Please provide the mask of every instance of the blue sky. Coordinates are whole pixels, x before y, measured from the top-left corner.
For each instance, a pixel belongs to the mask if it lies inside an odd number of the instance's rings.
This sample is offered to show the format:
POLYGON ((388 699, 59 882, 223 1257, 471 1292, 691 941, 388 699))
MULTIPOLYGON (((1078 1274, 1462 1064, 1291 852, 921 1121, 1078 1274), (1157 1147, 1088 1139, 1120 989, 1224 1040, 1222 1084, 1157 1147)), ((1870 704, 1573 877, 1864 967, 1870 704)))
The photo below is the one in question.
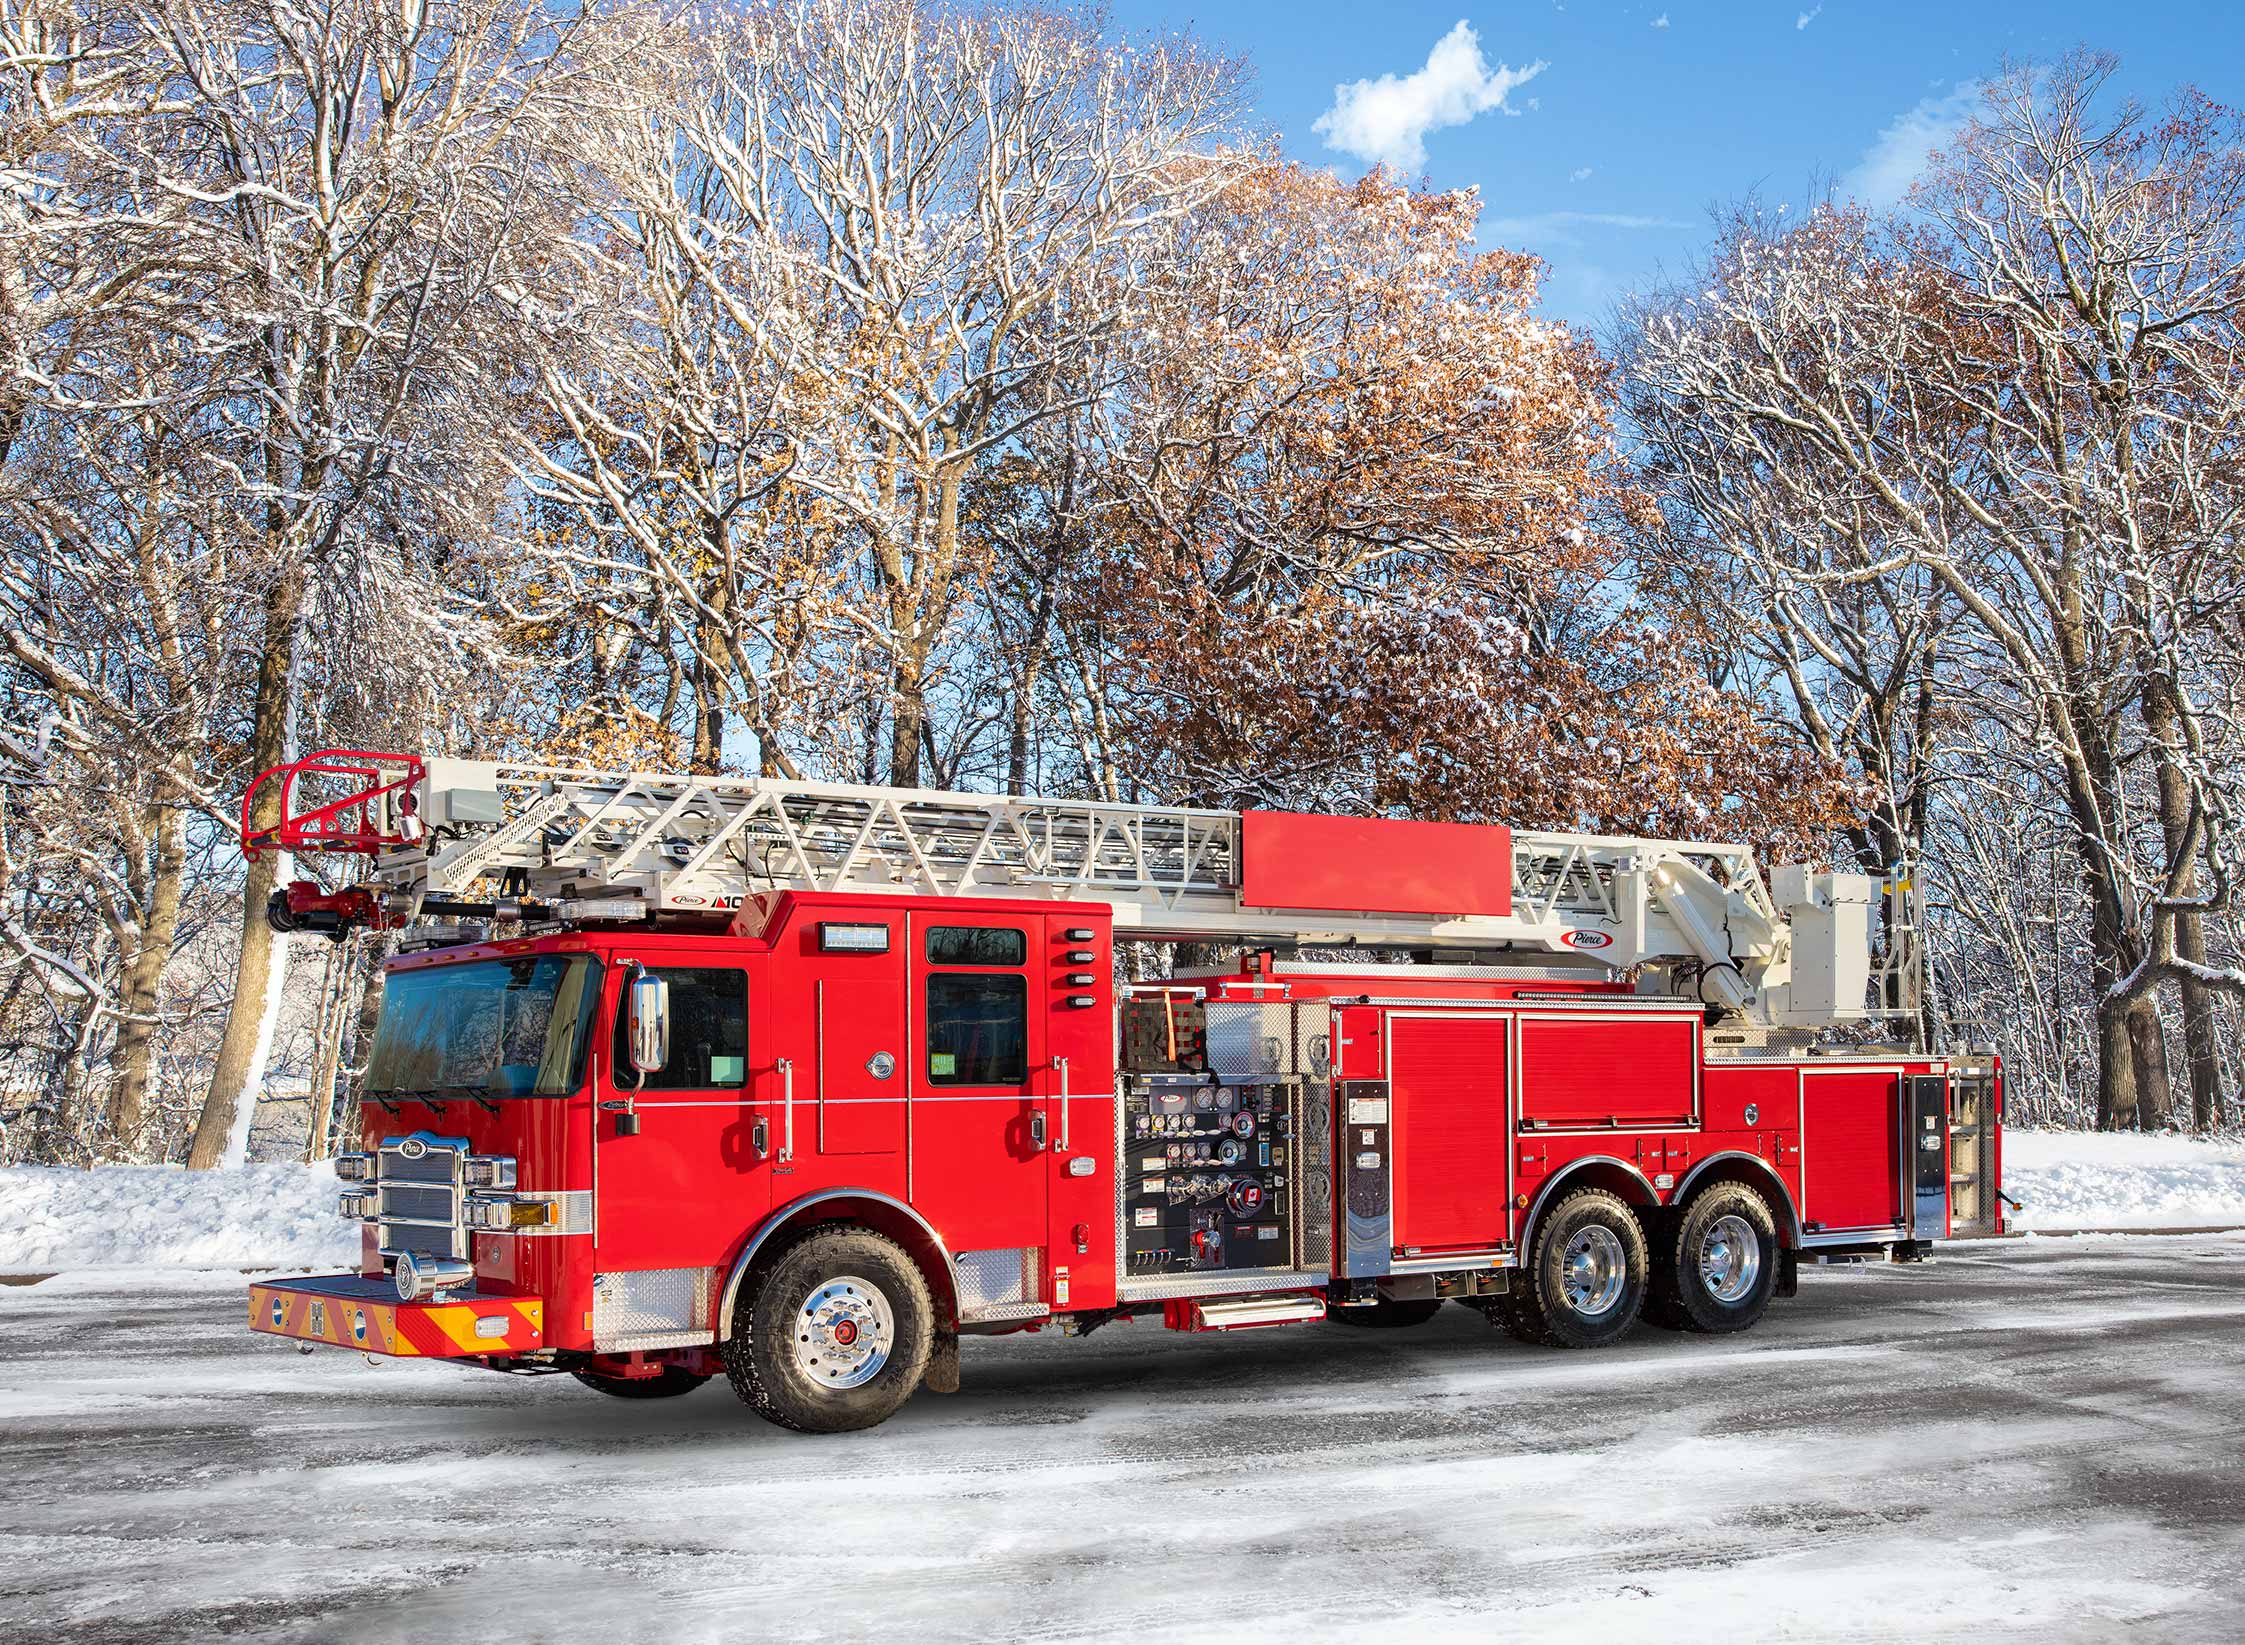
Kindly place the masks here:
POLYGON ((1295 158, 1358 176, 1369 152, 1425 156, 1411 171, 1440 187, 1478 186, 1484 202, 1483 241, 1536 252, 1550 263, 1546 308, 1563 319, 1597 324, 1617 297, 1688 259, 1706 239, 1709 206, 1757 190, 1772 204, 1806 201, 1821 179, 1873 194, 1898 192, 1927 140, 1954 118, 1964 89, 2011 57, 2045 59, 2083 42, 2121 55, 2120 87, 2151 104, 2185 81, 2226 102, 2245 102, 2245 8, 2167 0, 1921 3, 1917 0, 1648 0, 1513 0, 1509 3, 1378 4, 1376 0, 1116 0, 1114 22, 1127 33, 1185 28, 1253 61, 1259 119, 1295 158), (1375 85, 1348 98, 1320 133, 1340 86, 1375 85), (1416 131, 1429 112, 1461 120, 1416 131))

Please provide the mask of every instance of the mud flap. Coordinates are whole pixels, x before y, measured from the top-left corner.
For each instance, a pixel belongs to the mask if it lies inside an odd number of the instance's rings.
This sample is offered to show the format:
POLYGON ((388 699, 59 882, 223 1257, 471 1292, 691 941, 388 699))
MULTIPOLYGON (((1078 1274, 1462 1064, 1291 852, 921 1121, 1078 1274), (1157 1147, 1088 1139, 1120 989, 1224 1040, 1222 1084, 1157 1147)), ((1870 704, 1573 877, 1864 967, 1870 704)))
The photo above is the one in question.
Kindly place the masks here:
POLYGON ((937 1333, 923 1377, 923 1387, 928 1391, 940 1394, 958 1393, 961 1384, 959 1342, 955 1334, 937 1333))
POLYGON ((1772 1295, 1777 1298, 1792 1298, 1798 1295, 1798 1251, 1791 1249, 1782 1249, 1779 1254, 1778 1274, 1772 1295))

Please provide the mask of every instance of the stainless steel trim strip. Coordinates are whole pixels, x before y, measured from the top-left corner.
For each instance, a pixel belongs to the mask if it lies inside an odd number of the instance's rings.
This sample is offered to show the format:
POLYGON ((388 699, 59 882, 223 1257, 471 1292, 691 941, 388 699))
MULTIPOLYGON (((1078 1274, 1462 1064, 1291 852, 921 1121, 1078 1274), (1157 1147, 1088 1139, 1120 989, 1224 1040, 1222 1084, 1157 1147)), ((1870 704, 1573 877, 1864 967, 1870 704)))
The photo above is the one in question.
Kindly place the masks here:
POLYGON ((1412 1275, 1457 1271, 1475 1271, 1501 1269, 1516 1266, 1516 1258, 1510 1252, 1491 1251, 1479 1253, 1466 1253, 1392 1260, 1389 1272, 1393 1274, 1412 1275))
POLYGON ((1214 1271, 1122 1280, 1117 1286, 1119 1301, 1171 1300, 1263 1290, 1321 1287, 1332 1279, 1329 1270, 1291 1270, 1262 1270, 1214 1271))

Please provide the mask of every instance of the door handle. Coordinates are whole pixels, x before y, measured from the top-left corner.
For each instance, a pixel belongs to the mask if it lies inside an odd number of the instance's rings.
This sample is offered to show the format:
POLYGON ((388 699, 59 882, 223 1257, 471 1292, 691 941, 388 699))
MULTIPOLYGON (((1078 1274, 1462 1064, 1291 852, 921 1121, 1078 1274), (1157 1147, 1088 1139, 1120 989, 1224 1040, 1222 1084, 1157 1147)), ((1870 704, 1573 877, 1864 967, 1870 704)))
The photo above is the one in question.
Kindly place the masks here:
POLYGON ((782 1140, 778 1158, 781 1163, 791 1163, 794 1157, 793 1102, 792 1059, 778 1058, 774 1064, 782 1079, 783 1111, 782 1140))
POLYGON ((1046 1117, 1041 1109, 1032 1112, 1029 1123, 1031 1140, 1034 1148, 1039 1151, 1043 1150, 1046 1144, 1046 1117))
POLYGON ((1070 1148, 1068 1059, 1064 1057, 1053 1058, 1052 1065, 1058 1074, 1059 1118, 1059 1137, 1054 1149, 1060 1152, 1067 1152, 1070 1148))

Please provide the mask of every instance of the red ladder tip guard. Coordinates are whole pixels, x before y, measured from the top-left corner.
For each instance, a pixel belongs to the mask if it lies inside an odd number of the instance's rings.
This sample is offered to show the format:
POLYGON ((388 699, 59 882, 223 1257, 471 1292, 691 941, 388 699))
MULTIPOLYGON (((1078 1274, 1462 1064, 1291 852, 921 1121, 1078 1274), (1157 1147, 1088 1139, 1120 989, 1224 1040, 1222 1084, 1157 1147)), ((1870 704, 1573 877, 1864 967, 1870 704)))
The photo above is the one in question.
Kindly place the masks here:
POLYGON ((245 793, 242 811, 242 839, 245 855, 252 858, 269 851, 338 851, 374 855, 385 849, 418 844, 425 833, 414 791, 427 772, 419 757, 385 752, 330 749, 317 752, 261 771, 245 793), (345 778, 360 785, 334 798, 296 810, 298 785, 306 778, 345 778), (278 778, 281 818, 272 828, 260 829, 251 820, 258 795, 268 781, 278 778))

